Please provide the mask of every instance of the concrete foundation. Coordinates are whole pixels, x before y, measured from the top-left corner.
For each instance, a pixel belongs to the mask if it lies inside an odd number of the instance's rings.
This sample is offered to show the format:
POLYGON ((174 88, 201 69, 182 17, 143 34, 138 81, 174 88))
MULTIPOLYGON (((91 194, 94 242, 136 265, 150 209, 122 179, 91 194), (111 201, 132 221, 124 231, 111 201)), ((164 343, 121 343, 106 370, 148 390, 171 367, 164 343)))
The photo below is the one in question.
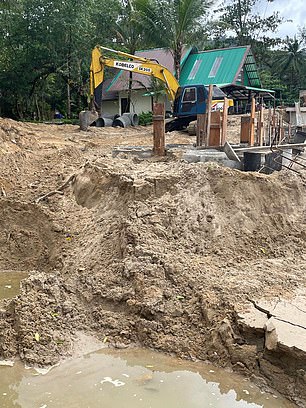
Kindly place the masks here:
POLYGON ((251 307, 247 312, 239 314, 240 324, 255 330, 259 333, 264 333, 266 346, 270 350, 280 351, 285 348, 291 350, 295 353, 301 352, 300 357, 306 358, 306 297, 300 294, 291 300, 279 299, 279 298, 269 302, 265 300, 260 300, 254 303, 255 307, 251 307))
POLYGON ((148 147, 144 146, 141 147, 137 146, 121 146, 117 147, 114 147, 112 151, 112 157, 116 157, 119 155, 127 155, 132 157, 136 157, 144 159, 149 158, 153 156, 153 151, 152 147, 148 147))
POLYGON ((238 169, 242 169, 241 163, 234 160, 230 160, 226 154, 217 150, 212 149, 206 150, 201 150, 191 149, 186 151, 183 155, 183 159, 190 163, 201 162, 214 162, 226 167, 238 169))

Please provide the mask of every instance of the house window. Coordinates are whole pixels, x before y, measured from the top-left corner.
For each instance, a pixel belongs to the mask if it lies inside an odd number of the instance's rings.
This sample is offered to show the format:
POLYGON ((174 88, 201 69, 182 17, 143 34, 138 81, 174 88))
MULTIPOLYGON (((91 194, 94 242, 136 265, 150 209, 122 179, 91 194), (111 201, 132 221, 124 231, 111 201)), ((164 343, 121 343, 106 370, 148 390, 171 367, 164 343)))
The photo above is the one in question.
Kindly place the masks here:
POLYGON ((214 78, 216 76, 222 62, 223 58, 224 57, 216 57, 212 67, 208 76, 210 78, 214 78))
POLYGON ((200 66, 202 62, 202 60, 197 59, 194 63, 194 64, 190 73, 188 77, 188 80, 192 80, 195 79, 196 75, 198 72, 200 66))
POLYGON ((243 68, 242 68, 238 75, 236 83, 237 82, 238 83, 242 83, 243 75, 243 68))
POLYGON ((191 102, 195 102, 196 100, 196 89, 195 87, 191 87, 189 88, 185 88, 182 102, 185 103, 191 102))

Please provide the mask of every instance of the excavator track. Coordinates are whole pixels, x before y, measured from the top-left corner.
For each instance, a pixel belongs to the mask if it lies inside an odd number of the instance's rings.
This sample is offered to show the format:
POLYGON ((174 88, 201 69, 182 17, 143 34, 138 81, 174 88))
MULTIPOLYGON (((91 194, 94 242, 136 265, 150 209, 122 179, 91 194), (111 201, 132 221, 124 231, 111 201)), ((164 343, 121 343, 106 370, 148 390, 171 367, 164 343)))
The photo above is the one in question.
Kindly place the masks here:
POLYGON ((178 130, 181 130, 186 129, 190 122, 196 120, 196 116, 190 116, 186 117, 181 117, 168 120, 165 125, 165 130, 166 132, 170 132, 178 130))

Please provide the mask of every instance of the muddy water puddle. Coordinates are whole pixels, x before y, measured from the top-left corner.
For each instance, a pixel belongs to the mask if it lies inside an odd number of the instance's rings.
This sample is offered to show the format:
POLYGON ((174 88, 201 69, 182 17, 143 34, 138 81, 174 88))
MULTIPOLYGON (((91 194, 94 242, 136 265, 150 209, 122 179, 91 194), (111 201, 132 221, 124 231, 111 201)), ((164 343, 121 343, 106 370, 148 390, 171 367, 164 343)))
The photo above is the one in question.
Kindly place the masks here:
POLYGON ((19 407, 26 408, 165 408, 202 408, 206 407, 223 408, 239 407, 254 408, 260 407, 271 408, 291 408, 295 406, 278 395, 270 394, 264 392, 244 378, 203 363, 195 363, 183 361, 161 354, 145 350, 128 350, 112 351, 104 349, 80 358, 68 361, 43 375, 32 369, 27 370, 19 363, 15 363, 14 367, 0 366, 0 407, 5 408, 19 407))
POLYGON ((0 269, 0 300, 14 297, 15 296, 20 293, 20 284, 21 280, 29 276, 29 272, 19 271, 1 271, 0 269))

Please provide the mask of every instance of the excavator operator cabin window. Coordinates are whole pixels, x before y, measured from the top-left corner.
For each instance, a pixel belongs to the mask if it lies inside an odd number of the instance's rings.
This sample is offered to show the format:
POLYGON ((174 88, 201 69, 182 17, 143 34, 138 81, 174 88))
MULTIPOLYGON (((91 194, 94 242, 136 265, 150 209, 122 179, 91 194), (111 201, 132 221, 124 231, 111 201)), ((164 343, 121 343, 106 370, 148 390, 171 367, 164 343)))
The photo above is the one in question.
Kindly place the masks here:
POLYGON ((196 89, 195 87, 191 87, 189 88, 185 88, 182 102, 185 103, 196 102, 197 99, 196 94, 196 89))

